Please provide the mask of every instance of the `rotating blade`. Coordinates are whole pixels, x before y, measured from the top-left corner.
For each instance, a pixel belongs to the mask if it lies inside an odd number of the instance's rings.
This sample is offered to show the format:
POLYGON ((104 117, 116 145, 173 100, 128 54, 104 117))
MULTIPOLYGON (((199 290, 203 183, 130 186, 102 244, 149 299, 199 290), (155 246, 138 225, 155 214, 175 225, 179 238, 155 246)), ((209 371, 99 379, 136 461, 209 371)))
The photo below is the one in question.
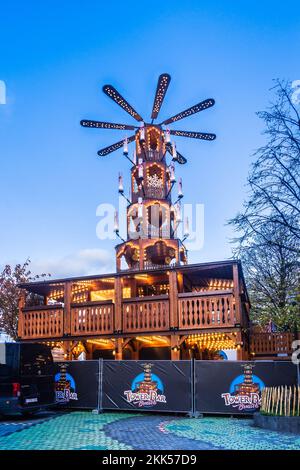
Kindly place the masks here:
MULTIPOLYGON (((187 163, 187 159, 181 154, 176 150, 176 156, 175 160, 173 157, 173 161, 177 161, 180 164, 185 164, 187 163)), ((172 150, 172 146, 170 144, 166 146, 166 148, 169 153, 169 154, 173 156, 172 150)))
MULTIPOLYGON (((117 150, 122 147, 123 144, 125 139, 124 139, 120 141, 102 149, 97 152, 98 155, 101 156, 105 156, 117 150)), ((132 137, 127 138, 127 142, 129 143, 135 140, 135 135, 131 136, 132 137)))
POLYGON ((166 93, 171 80, 171 76, 166 73, 159 75, 153 106, 152 110, 151 119, 156 119, 158 115, 164 99, 166 93))
POLYGON ((104 85, 103 88, 103 92, 114 101, 129 114, 136 120, 140 122, 144 120, 143 119, 135 110, 119 93, 113 86, 109 85, 104 85))
POLYGON ((211 140, 215 140, 216 136, 215 134, 211 133, 204 133, 193 131, 192 131, 171 130, 170 129, 170 134, 172 135, 184 137, 199 139, 213 141, 211 140))
POLYGON ((81 120, 80 122, 81 126, 85 127, 94 128, 107 129, 128 130, 133 130, 137 129, 137 126, 130 125, 124 124, 114 123, 98 121, 88 120, 81 120))
POLYGON ((197 113, 201 111, 205 110, 211 107, 215 104, 215 100, 211 98, 210 98, 199 103, 185 110, 166 120, 161 123, 161 125, 164 124, 169 124, 169 123, 178 121, 184 118, 197 113))

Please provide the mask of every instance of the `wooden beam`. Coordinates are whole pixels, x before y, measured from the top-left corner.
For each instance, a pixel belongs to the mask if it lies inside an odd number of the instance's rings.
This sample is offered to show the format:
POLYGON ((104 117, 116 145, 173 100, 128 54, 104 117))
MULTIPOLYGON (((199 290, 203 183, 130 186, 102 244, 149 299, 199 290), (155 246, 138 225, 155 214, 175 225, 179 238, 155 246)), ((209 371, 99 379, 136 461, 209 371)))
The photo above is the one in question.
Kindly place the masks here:
POLYGON ((23 334, 23 327, 24 323, 23 312, 23 308, 25 307, 26 295, 25 291, 23 289, 22 292, 19 298, 18 303, 18 337, 21 338, 22 338, 23 334))
POLYGON ((171 360, 180 360, 180 351, 179 342, 180 340, 179 335, 173 335, 170 337, 171 353, 171 360))
POLYGON ((233 268, 233 281, 234 285, 233 289, 235 300, 235 305, 236 323, 238 323, 242 324, 242 308, 241 304, 240 287, 239 276, 238 269, 238 265, 239 264, 235 263, 232 268, 233 268))
POLYGON ((71 293, 72 286, 72 282, 68 281, 64 283, 64 323, 63 334, 66 335, 70 335, 71 333, 71 299, 72 291, 71 293))
POLYGON ((122 332, 122 281, 121 277, 117 277, 115 278, 114 287, 115 290, 114 295, 114 312, 115 310, 114 319, 114 330, 118 332, 122 332))
POLYGON ((115 359, 118 360, 122 360, 123 356, 123 339, 121 338, 116 338, 115 343, 116 347, 115 352, 115 359))
POLYGON ((178 326, 178 299, 177 278, 176 271, 172 270, 170 270, 169 275, 169 295, 170 311, 169 316, 170 314, 170 328, 177 328, 178 326))

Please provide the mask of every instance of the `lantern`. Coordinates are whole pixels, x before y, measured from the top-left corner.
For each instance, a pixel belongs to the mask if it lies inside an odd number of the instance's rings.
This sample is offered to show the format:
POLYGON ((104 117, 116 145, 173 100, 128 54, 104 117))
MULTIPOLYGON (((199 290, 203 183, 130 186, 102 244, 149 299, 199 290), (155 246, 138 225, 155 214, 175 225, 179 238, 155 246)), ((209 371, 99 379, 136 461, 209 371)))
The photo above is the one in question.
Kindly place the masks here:
POLYGON ((185 217, 184 224, 184 237, 185 239, 189 237, 190 233, 189 232, 189 222, 188 217, 185 217))
POLYGON ((119 175, 118 182, 119 180, 118 192, 121 194, 123 194, 124 190, 123 182, 123 178, 121 173, 119 173, 119 175))
POLYGON ((115 211, 114 216, 114 232, 117 233, 119 232, 119 226, 118 215, 118 211, 115 211))
POLYGON ((171 165, 170 168, 170 181, 172 184, 176 182, 175 172, 175 168, 174 165, 171 165))
POLYGON ((175 160, 177 159, 177 155, 176 146, 175 142, 172 142, 172 159, 175 160))
POLYGON ((183 197, 182 186, 182 178, 180 178, 178 182, 178 199, 181 199, 183 197))
POLYGON ((179 225, 180 222, 182 222, 181 211, 181 205, 180 201, 178 201, 175 206, 176 221, 179 225))
POLYGON ((123 148, 123 153, 124 155, 128 155, 128 139, 126 138, 124 139, 123 148))
POLYGON ((141 218, 143 217, 143 201, 141 197, 139 197, 138 200, 138 217, 141 218))
POLYGON ((145 131, 144 122, 141 123, 140 132, 140 142, 144 142, 145 140, 145 131))
POLYGON ((138 171, 138 177, 141 181, 142 180, 144 176, 143 175, 143 162, 142 158, 139 158, 138 171))
POLYGON ((167 129, 166 130, 164 133, 165 143, 168 144, 170 143, 170 131, 171 130, 167 129))

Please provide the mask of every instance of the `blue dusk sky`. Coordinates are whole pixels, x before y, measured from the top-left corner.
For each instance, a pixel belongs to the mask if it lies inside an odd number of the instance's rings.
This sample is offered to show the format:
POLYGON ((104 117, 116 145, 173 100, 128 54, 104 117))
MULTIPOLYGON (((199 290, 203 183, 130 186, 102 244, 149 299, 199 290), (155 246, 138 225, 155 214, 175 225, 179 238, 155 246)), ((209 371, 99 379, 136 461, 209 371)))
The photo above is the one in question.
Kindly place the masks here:
POLYGON ((210 109, 181 121, 173 128, 215 132, 218 140, 211 142, 180 138, 176 139, 178 150, 188 158, 188 165, 176 167, 177 176, 182 176, 186 203, 202 203, 205 208, 204 244, 201 250, 190 252, 189 262, 221 260, 231 257, 230 239, 234 233, 225 223, 240 210, 247 193, 245 185, 253 151, 264 142, 263 127, 255 113, 269 105, 273 78, 300 79, 299 56, 300 32, 299 1, 168 1, 63 1, 13 1, 0 2, 0 79, 6 83, 6 104, 0 104, 0 203, 1 219, 0 242, 0 264, 21 262, 30 256, 35 272, 51 272, 53 276, 76 275, 114 271, 114 240, 99 240, 96 235, 96 207, 102 203, 118 203, 117 180, 119 170, 125 175, 125 185, 129 184, 129 164, 119 151, 104 159, 97 157, 97 150, 123 138, 124 132, 80 128, 79 121, 84 118, 130 123, 134 121, 102 93, 102 84, 112 83, 145 119, 149 118, 158 76, 163 72, 171 73, 172 79, 160 116, 164 119, 208 97, 215 97, 216 105, 210 109))

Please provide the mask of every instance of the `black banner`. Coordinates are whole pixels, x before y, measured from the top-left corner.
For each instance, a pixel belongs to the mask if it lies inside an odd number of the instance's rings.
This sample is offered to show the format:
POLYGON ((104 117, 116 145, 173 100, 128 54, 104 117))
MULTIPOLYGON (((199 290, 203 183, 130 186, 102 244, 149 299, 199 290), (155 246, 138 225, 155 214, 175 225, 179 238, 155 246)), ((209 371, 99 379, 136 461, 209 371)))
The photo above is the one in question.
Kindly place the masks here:
POLYGON ((157 411, 190 412, 192 409, 192 374, 191 361, 169 361, 165 360, 153 361, 103 361, 103 384, 102 405, 103 409, 135 410, 144 411, 157 411))
POLYGON ((195 410, 202 413, 245 414, 252 413, 260 409, 261 389, 267 386, 286 385, 288 386, 297 384, 296 366, 290 362, 270 361, 256 361, 252 362, 244 361, 195 361, 194 366, 194 388, 195 410))
POLYGON ((54 364, 55 370, 55 379, 56 403, 68 408, 86 408, 90 409, 99 408, 101 392, 101 373, 102 361, 92 360, 86 361, 71 361, 59 362, 54 364))

